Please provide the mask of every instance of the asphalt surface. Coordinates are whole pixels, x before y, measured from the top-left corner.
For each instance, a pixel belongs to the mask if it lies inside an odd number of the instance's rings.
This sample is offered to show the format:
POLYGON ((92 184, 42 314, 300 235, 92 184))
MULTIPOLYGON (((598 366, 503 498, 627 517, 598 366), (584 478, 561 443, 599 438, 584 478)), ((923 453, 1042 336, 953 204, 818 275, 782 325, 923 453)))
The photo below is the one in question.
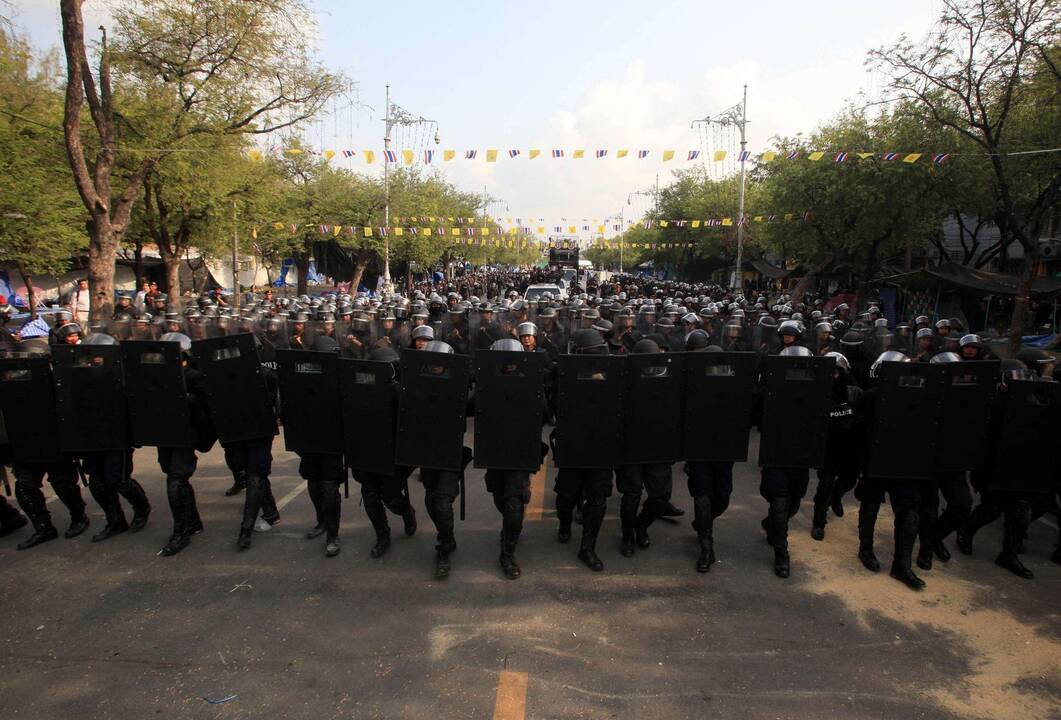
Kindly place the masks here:
MULTIPOLYGON (((517 581, 504 580, 497 563, 499 519, 477 470, 468 474, 467 521, 458 523, 453 575, 442 582, 433 579, 433 534, 419 483, 410 482, 421 531, 407 539, 393 515, 394 544, 384 559, 369 559, 373 536, 353 484, 343 506, 342 555, 324 558, 323 541, 302 539, 314 516, 291 455, 274 443, 274 493, 283 505, 280 524, 241 554, 233 548, 243 500, 222 495, 231 482, 219 448, 203 458, 193 481, 206 530, 177 558, 156 557, 171 530, 163 480, 151 449, 136 452, 136 474, 155 506, 147 529, 93 545, 88 536, 102 526, 102 515, 85 490, 94 528, 76 540, 58 540, 23 553, 14 550, 25 531, 0 541, 4 611, 0 616, 0 702, 3 718, 649 718, 1061 718, 1061 568, 1049 562, 1057 531, 1043 522, 1033 525, 1024 561, 1038 577, 1023 582, 992 564, 1000 543, 998 524, 978 534, 976 550, 924 574, 929 589, 915 594, 882 573, 873 576, 856 561, 856 502, 849 496, 845 518, 831 518, 825 542, 811 541, 809 499, 792 523, 793 576, 784 581, 771 574, 772 554, 758 525, 765 511, 754 464, 737 465, 733 503, 716 524, 718 564, 705 576, 693 571, 698 546, 689 524, 691 507, 680 466, 675 467, 675 502, 688 513, 680 522, 653 525, 652 547, 627 560, 618 554, 618 499, 613 495, 598 549, 607 569, 594 574, 576 561, 577 536, 569 546, 556 543, 551 468, 538 478, 518 558, 525 574, 517 581)), ((878 556, 890 561, 891 516, 885 509, 878 524, 878 556)), ((58 501, 49 504, 61 530, 68 518, 58 501)))

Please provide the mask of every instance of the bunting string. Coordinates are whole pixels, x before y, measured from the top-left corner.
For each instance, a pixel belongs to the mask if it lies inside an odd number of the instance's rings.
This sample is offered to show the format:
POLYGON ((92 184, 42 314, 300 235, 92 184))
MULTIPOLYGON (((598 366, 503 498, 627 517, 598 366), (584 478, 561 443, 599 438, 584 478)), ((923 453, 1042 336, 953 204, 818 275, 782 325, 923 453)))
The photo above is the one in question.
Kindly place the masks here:
MULTIPOLYGON (((246 152, 250 160, 261 161, 266 156, 294 156, 303 154, 323 157, 328 162, 337 156, 351 160, 357 158, 370 165, 380 161, 389 164, 399 164, 407 166, 478 160, 493 163, 502 159, 512 161, 532 161, 539 158, 578 160, 586 159, 610 161, 627 159, 681 162, 721 163, 728 161, 763 163, 799 160, 837 164, 870 160, 902 166, 928 163, 940 167, 951 158, 959 156, 990 157, 988 153, 971 153, 908 151, 850 151, 802 150, 784 151, 766 150, 756 153, 745 151, 734 153, 722 149, 707 153, 695 148, 682 152, 673 149, 562 149, 487 149, 481 152, 477 149, 459 151, 452 149, 415 151, 406 149, 400 150, 343 149, 338 151, 272 146, 265 150, 253 149, 246 152)), ((1002 156, 1019 156, 1061 152, 1061 147, 997 153, 1002 156)))

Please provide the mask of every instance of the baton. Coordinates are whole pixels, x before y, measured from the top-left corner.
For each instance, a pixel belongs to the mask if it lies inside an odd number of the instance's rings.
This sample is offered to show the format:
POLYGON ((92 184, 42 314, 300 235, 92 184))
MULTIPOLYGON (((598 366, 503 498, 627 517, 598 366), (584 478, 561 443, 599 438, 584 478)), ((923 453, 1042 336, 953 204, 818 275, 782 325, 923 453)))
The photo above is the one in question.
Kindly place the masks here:
POLYGON ((12 494, 9 479, 6 466, 0 465, 0 480, 2 480, 3 485, 5 493, 9 498, 12 494))

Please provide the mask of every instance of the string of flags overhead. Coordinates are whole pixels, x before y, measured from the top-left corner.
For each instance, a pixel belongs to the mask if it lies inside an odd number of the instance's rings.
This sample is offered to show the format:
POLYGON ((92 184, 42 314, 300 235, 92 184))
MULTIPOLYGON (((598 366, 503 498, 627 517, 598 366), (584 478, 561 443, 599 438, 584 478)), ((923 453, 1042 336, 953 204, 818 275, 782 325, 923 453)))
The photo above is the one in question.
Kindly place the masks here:
MULTIPOLYGON (((470 223, 482 223, 483 219, 450 217, 423 216, 419 217, 398 218, 399 226, 359 226, 336 224, 302 224, 274 222, 263 227, 294 234, 312 227, 322 236, 336 238, 344 235, 363 238, 417 236, 445 236, 455 238, 510 238, 522 235, 525 242, 547 242, 524 237, 533 234, 541 236, 551 233, 573 235, 586 232, 601 236, 608 232, 622 233, 625 224, 537 225, 523 225, 520 218, 516 218, 517 223, 504 227, 498 217, 498 224, 474 226, 470 223), (406 225, 403 221, 414 223, 406 225)), ((641 228, 687 228, 691 229, 733 227, 756 223, 807 221, 810 213, 795 213, 748 215, 732 218, 626 221, 624 229, 641 228)), ((256 239, 263 225, 250 229, 251 236, 256 239)))
POLYGON ((351 149, 318 151, 306 148, 288 148, 273 146, 266 150, 252 149, 246 153, 252 161, 261 161, 265 155, 275 156, 316 155, 329 161, 338 156, 347 159, 358 157, 366 164, 374 164, 378 160, 387 164, 424 165, 461 160, 484 160, 492 163, 502 159, 515 160, 524 158, 534 160, 540 157, 575 160, 593 157, 598 160, 633 158, 640 160, 658 159, 662 162, 681 161, 724 162, 730 157, 739 162, 749 161, 763 163, 779 160, 789 161, 804 160, 813 162, 826 161, 836 164, 857 160, 861 161, 873 159, 901 164, 915 164, 924 159, 935 165, 942 165, 956 154, 941 152, 884 152, 812 151, 796 150, 781 152, 767 150, 757 153, 746 151, 731 153, 725 149, 706 153, 698 149, 691 149, 681 153, 673 149, 599 149, 592 151, 581 149, 552 149, 546 152, 541 149, 507 149, 465 150, 461 152, 452 149, 415 151, 410 149, 377 151, 369 149, 355 150, 351 149))

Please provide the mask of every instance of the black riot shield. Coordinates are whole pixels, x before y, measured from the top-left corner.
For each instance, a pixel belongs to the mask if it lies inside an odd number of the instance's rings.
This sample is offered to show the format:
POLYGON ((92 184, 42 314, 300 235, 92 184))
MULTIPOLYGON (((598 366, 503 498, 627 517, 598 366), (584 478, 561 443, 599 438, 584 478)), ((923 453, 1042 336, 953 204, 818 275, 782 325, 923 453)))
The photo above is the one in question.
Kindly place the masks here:
POLYGON ((179 342, 139 341, 123 341, 121 345, 125 376, 126 393, 129 412, 131 441, 134 446, 179 447, 194 447, 195 441, 181 361, 179 342))
POLYGON ((559 369, 555 439, 555 462, 559 468, 613 468, 621 462, 620 445, 623 439, 624 389, 624 357, 603 355, 561 355, 559 369))
POLYGON ((684 354, 654 353, 654 354, 625 355, 625 400, 624 433, 620 456, 623 464, 671 463, 682 459, 685 370, 684 354))
POLYGON ((13 460, 17 463, 54 463, 62 459, 58 438, 54 380, 49 358, 44 356, 0 359, 0 403, 13 460))
POLYGON ((218 438, 223 444, 273 436, 276 430, 272 400, 254 342, 252 334, 237 334, 195 341, 192 346, 201 374, 211 417, 217 431, 218 438))
POLYGON ((120 346, 116 345, 58 345, 53 348, 56 408, 60 446, 64 452, 86 452, 106 450, 127 450, 130 444, 126 403, 123 388, 123 376, 120 346))
POLYGON ((996 398, 1000 363, 996 361, 966 361, 943 364, 947 374, 935 467, 937 471, 983 470, 986 466, 988 448, 983 439, 989 435, 992 411, 996 398))
POLYGON ((880 370, 866 474, 872 477, 922 480, 930 478, 934 468, 932 460, 938 447, 939 429, 947 378, 947 367, 938 363, 882 363, 880 370))
POLYGON ((475 397, 474 458, 476 467, 534 472, 541 466, 541 431, 544 406, 543 393, 544 353, 508 352, 483 350, 475 353, 474 360, 476 391, 475 397))
POLYGON ((684 455, 686 460, 723 462, 730 461, 746 461, 753 401, 753 393, 758 357, 755 352, 696 352, 686 354, 686 389, 684 421, 684 455))
POLYGON ((824 463, 826 446, 830 393, 834 363, 833 358, 809 357, 767 356, 761 359, 761 387, 763 398, 763 417, 761 425, 759 465, 765 467, 818 468, 824 463))
POLYGON ((1048 494, 1055 491, 1061 457, 1057 440, 1057 430, 1061 425, 1061 383, 1032 380, 1008 380, 1003 402, 1003 413, 997 446, 993 450, 991 466, 991 486, 994 490, 1048 494))
POLYGON ((470 377, 470 360, 469 356, 407 350, 401 354, 401 379, 395 461, 397 465, 452 471, 463 471, 463 439, 465 431, 468 390, 470 377))
POLYGON ((342 425, 338 421, 340 417, 340 399, 337 370, 338 353, 280 349, 275 351, 279 384, 280 406, 286 450, 299 453, 340 454, 343 450, 342 425))
POLYGON ((340 359, 337 367, 341 401, 342 422, 344 430, 344 453, 346 465, 355 472, 369 472, 387 476, 395 475, 394 459, 397 416, 397 398, 394 380, 394 366, 388 362, 347 359, 340 359))

